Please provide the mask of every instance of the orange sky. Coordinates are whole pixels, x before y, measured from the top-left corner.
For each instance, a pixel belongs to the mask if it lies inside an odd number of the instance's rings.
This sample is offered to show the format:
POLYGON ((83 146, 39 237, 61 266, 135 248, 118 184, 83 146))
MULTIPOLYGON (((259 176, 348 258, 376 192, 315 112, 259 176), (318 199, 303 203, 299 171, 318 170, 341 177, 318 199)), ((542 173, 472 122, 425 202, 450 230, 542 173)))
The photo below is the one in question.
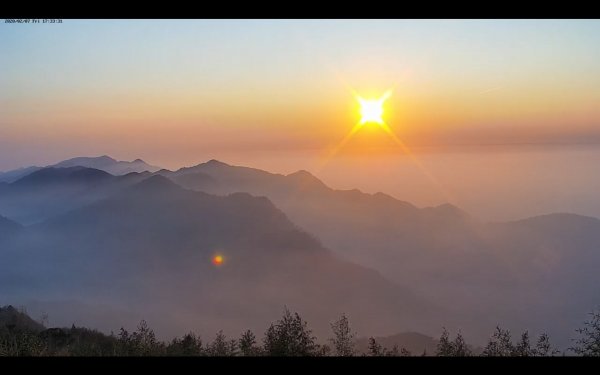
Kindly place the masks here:
MULTIPOLYGON (((282 150, 311 152, 310 157, 326 155, 358 122, 358 108, 351 89, 365 96, 377 97, 392 87, 393 95, 386 103, 386 121, 392 130, 416 152, 459 148, 467 145, 587 143, 600 141, 600 65, 600 22, 583 20, 537 21, 530 20, 362 21, 258 21, 68 21, 59 27, 2 25, 0 40, 12 52, 0 61, 2 91, 0 97, 0 170, 31 164, 42 164, 81 154, 91 155, 108 154, 124 159, 143 158, 172 168, 227 154, 242 161, 248 154, 282 150)), ((393 153, 398 150, 379 129, 366 127, 356 134, 341 152, 352 154, 393 153)))

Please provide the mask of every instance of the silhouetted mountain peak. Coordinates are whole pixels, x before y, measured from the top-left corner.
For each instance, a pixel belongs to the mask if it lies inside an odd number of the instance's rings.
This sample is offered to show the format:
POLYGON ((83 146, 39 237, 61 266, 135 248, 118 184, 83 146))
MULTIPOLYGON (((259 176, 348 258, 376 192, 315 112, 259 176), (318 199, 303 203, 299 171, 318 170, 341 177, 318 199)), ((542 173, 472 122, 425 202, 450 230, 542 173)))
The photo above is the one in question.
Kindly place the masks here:
POLYGON ((309 172, 305 170, 299 170, 295 172, 287 175, 289 177, 294 177, 311 178, 315 178, 316 180, 316 177, 309 172))
POLYGON ((200 169, 198 170, 207 169, 214 169, 229 168, 233 167, 233 166, 215 159, 212 159, 208 161, 197 165, 192 167, 185 167, 180 169, 179 171, 191 170, 200 169))
POLYGON ((108 166, 116 163, 118 161, 106 155, 96 157, 78 157, 65 160, 53 165, 55 167, 71 167, 75 166, 94 167, 99 167, 108 166))
POLYGON ((131 162, 119 161, 107 155, 103 155, 96 157, 77 157, 65 160, 43 168, 34 166, 12 170, 0 174, 0 181, 11 183, 42 169, 51 167, 56 168, 63 168, 80 167, 98 169, 109 173, 113 175, 123 175, 132 172, 140 172, 147 171, 154 172, 160 168, 150 165, 139 159, 131 162))
POLYGON ((225 163, 215 159, 211 159, 205 163, 206 165, 219 166, 229 166, 229 165, 225 163))
POLYGON ((102 161, 113 162, 117 162, 117 160, 107 155, 103 155, 101 156, 96 158, 97 160, 102 161))
POLYGON ((53 165, 53 167, 66 167, 79 166, 100 169, 115 175, 122 175, 131 172, 154 171, 159 169, 158 167, 152 166, 139 159, 131 162, 123 161, 119 161, 107 155, 96 157, 78 157, 66 160, 53 165))
POLYGON ((209 160, 209 161, 202 163, 189 167, 183 167, 177 170, 175 173, 180 174, 184 174, 204 171, 207 170, 213 170, 211 171, 227 168, 235 168, 223 162, 213 159, 209 160))
POLYGON ((305 170, 299 170, 299 171, 289 174, 286 177, 298 183, 306 185, 310 185, 314 187, 318 186, 319 187, 328 188, 325 184, 311 173, 305 170))

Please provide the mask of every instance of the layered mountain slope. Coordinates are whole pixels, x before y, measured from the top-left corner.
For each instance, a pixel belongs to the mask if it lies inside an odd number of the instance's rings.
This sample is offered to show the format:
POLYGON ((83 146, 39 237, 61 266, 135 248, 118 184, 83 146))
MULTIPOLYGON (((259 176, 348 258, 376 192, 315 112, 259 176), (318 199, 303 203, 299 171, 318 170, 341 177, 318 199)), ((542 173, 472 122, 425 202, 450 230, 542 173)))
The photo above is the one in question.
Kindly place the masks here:
POLYGON ((148 176, 150 172, 132 173, 122 176, 114 176, 102 170, 82 167, 76 167, 58 168, 50 167, 38 170, 12 183, 0 187, 0 212, 11 219, 25 225, 43 221, 54 216, 85 205, 100 199, 107 197, 125 187, 140 181, 148 176))
POLYGON ((14 293, 16 282, 23 286, 20 298, 70 299, 103 303, 108 306, 124 306, 150 315, 163 314, 158 326, 164 331, 178 334, 181 328, 195 326, 208 333, 219 327, 233 331, 246 328, 263 329, 270 319, 278 318, 284 306, 300 311, 323 337, 329 335, 329 323, 344 311, 350 315, 356 328, 362 332, 384 333, 393 330, 413 328, 436 332, 438 326, 453 318, 408 290, 386 280, 374 271, 340 259, 324 248, 316 239, 299 229, 267 199, 240 193, 220 197, 184 189, 162 176, 152 176, 109 197, 27 228, 18 236, 0 264, 11 264, 10 270, 5 270, 0 293, 14 293), (210 261, 215 254, 221 254, 225 260, 219 268, 210 261))
POLYGON ((347 259, 380 271, 386 277, 461 314, 467 312, 478 316, 463 332, 474 335, 483 342, 496 324, 504 324, 516 330, 542 330, 552 327, 552 332, 562 344, 568 345, 573 329, 600 300, 598 289, 594 287, 600 281, 594 270, 600 268, 600 220, 569 214, 552 214, 509 223, 483 223, 458 208, 449 204, 421 209, 382 193, 366 194, 356 190, 333 190, 306 171, 301 171, 285 176, 249 168, 232 166, 214 160, 197 166, 163 174, 176 181, 184 176, 190 180, 195 173, 204 175, 197 185, 187 184, 192 188, 217 194, 225 194, 236 191, 246 191, 259 196, 267 196, 299 226, 318 237, 326 246, 347 259), (211 177, 210 184, 204 183, 211 177))

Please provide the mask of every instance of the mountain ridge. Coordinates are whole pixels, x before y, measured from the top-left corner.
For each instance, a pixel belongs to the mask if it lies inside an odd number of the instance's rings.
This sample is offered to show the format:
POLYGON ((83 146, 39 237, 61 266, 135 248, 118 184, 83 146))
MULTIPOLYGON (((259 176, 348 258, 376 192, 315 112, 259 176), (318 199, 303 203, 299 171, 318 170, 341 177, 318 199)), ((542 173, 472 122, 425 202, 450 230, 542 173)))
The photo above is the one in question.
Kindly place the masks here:
MULTIPOLYGON (((101 203, 106 232, 79 244, 84 250, 90 242, 125 251, 126 238, 134 246, 152 248, 158 244, 171 249, 170 241, 192 238, 203 245, 214 236, 237 238, 236 247, 288 248, 290 254, 302 254, 302 244, 313 243, 309 247, 318 252, 329 252, 341 259, 376 271, 382 277, 453 312, 454 316, 477 315, 463 331, 466 336, 486 335, 497 323, 508 322, 517 330, 554 326, 551 334, 563 343, 569 341, 569 329, 581 319, 579 313, 590 310, 595 299, 595 269, 600 267, 600 256, 596 250, 600 242, 600 220, 562 212, 509 222, 485 223, 450 204, 419 208, 383 193, 368 194, 357 190, 333 190, 309 172, 298 171, 287 175, 271 173, 252 168, 232 166, 215 160, 173 171, 164 170, 108 177, 107 184, 82 185, 67 181, 62 185, 41 184, 38 190, 24 193, 12 184, 0 186, 0 212, 11 220, 26 224, 34 223, 36 230, 63 214, 72 218, 81 213, 80 209, 101 203), (287 226, 258 231, 261 235, 244 237, 280 214, 286 217, 287 226), (136 221, 145 222, 153 218, 163 226, 140 227, 136 221), (532 311, 536 311, 537 320, 524 325, 532 311), (29 217, 17 218, 13 214, 28 211, 29 217), (206 205, 187 204, 189 200, 204 201, 206 205), (233 234, 242 227, 246 229, 244 236, 233 234), (202 231, 208 231, 203 240, 195 237, 202 231), (238 221, 225 220, 226 215, 234 215, 238 221), (560 318, 564 325, 549 324, 560 318), (128 212, 129 202, 137 205, 128 212), (203 216, 196 216, 195 210, 203 211, 203 216), (131 221, 119 221, 121 216, 131 221)), ((65 225, 75 228, 84 223, 93 234, 95 214, 82 214, 65 225)), ((86 236, 85 231, 74 231, 73 238, 86 236)), ((193 254, 191 242, 182 251, 193 254)), ((302 262, 313 273, 316 266, 302 262)))
POLYGON ((7 289, 11 275, 18 275, 22 285, 36 285, 36 293, 103 300, 134 307, 142 311, 154 309, 170 316, 169 308, 176 306, 179 315, 197 317, 162 322, 164 330, 175 330, 178 324, 189 326, 190 319, 200 325, 203 316, 207 322, 221 322, 220 326, 244 329, 263 324, 265 317, 278 315, 285 304, 301 311, 307 318, 320 324, 315 328, 323 334, 329 331, 328 321, 336 317, 331 308, 352 312, 357 326, 363 331, 383 332, 413 325, 425 328, 434 316, 445 315, 434 305, 409 291, 383 278, 379 272, 338 258, 310 234, 300 230, 269 199, 244 193, 217 196, 185 189, 160 176, 153 176, 108 197, 28 227, 13 246, 16 251, 6 253, 13 258, 0 263, 12 265, 0 289, 7 289), (216 251, 222 253, 226 262, 218 269, 209 261, 216 251), (165 308, 155 303, 158 297, 165 308), (377 314, 379 319, 371 320, 372 314, 377 314), (252 301, 251 309, 244 301, 252 301))
MULTIPOLYGON (((253 175, 253 169, 212 162, 210 168, 203 167, 206 163, 186 169, 186 173, 196 171, 207 174, 216 181, 210 186, 188 184, 189 188, 218 195, 236 191, 245 191, 257 196, 266 196, 301 228, 318 237, 325 246, 344 258, 379 271, 387 278, 457 311, 495 312, 494 318, 490 315, 472 322, 482 326, 478 329, 471 327, 464 329, 465 335, 488 331, 495 321, 524 322, 532 309, 544 309, 535 324, 521 325, 516 329, 540 329, 561 315, 572 326, 579 318, 578 312, 591 310, 594 291, 588 287, 593 284, 593 267, 600 267, 600 255, 595 250, 600 244, 600 222, 581 216, 558 213, 523 219, 515 222, 486 223, 450 203, 420 208, 383 193, 369 194, 357 190, 336 190, 328 187, 311 189, 281 175, 260 172, 253 175), (574 263, 583 270, 577 272, 574 263), (559 283, 555 275, 562 275, 559 283)), ((572 334, 565 323, 561 331, 553 332, 562 343, 567 343, 572 334)), ((177 175, 166 175, 176 181, 177 175)), ((297 176, 309 176, 301 171, 297 176)))
POLYGON ((49 165, 43 167, 35 166, 24 167, 3 172, 0 172, 0 182, 12 183, 30 174, 45 168, 52 167, 56 168, 79 167, 85 167, 99 169, 114 175, 123 175, 132 172, 141 172, 146 171, 155 172, 161 168, 148 164, 140 158, 130 162, 126 161, 119 161, 107 155, 103 155, 96 157, 76 157, 68 159, 49 165))

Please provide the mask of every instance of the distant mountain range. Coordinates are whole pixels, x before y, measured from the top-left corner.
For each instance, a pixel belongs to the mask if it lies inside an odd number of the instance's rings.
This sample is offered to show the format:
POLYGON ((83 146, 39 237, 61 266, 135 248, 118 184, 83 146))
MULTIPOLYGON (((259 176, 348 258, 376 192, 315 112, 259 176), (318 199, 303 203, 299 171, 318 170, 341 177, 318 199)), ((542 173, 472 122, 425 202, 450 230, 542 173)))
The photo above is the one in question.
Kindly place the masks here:
MULTIPOLYGON (((47 167, 63 168, 68 167, 84 167, 98 169, 116 175, 122 175, 133 172, 142 172, 146 171, 155 172, 161 168, 150 165, 139 159, 130 162, 124 161, 118 161, 106 155, 98 157, 78 157, 62 161, 47 167)), ((10 183, 39 170, 45 167, 29 166, 30 167, 21 168, 5 172, 0 172, 0 182, 10 183)))
MULTIPOLYGON (((600 300, 597 271, 600 267, 600 220, 571 214, 553 214, 504 223, 483 223, 453 205, 420 208, 382 193, 366 194, 356 190, 333 190, 306 170, 283 176, 252 168, 232 166, 215 160, 174 171, 156 169, 117 176, 96 168, 71 165, 87 158, 75 158, 62 166, 35 170, 10 183, 0 183, 0 242, 0 295, 41 300, 71 299, 120 308, 133 306, 157 318, 169 333, 194 324, 219 327, 262 327, 266 317, 278 317, 284 304, 305 312, 309 320, 327 322, 345 311, 363 334, 386 336, 394 332, 414 330, 436 336, 443 326, 461 330, 469 342, 483 343, 497 323, 519 333, 528 328, 533 335, 545 330, 561 345, 568 346, 575 329, 600 300), (216 270, 209 260, 214 252, 224 252, 227 266, 216 270)), ((89 322, 92 326, 109 328, 101 322, 89 322)), ((93 160, 98 168, 104 162, 93 160)), ((327 323, 317 329, 328 330, 327 323)))
POLYGON ((42 221, 57 215, 107 197, 125 187, 140 181, 149 176, 151 172, 133 173, 121 176, 115 176, 101 170, 77 166, 64 168, 49 167, 37 170, 9 184, 5 184, 0 187, 0 213, 22 224, 27 225, 42 221))
POLYGON ((552 332, 562 344, 568 345, 574 328, 585 317, 585 313, 600 304, 600 292, 593 285, 598 282, 595 270, 600 268, 600 219, 570 214, 551 214, 508 223, 487 223, 479 221, 457 207, 447 204, 434 207, 420 208, 382 193, 366 194, 356 190, 333 190, 307 171, 301 171, 287 175, 274 174, 251 168, 233 166, 214 160, 205 163, 171 172, 162 170, 158 172, 189 188, 220 195, 240 191, 269 198, 295 223, 321 240, 323 244, 344 258, 380 271, 384 276, 461 315, 469 312, 478 316, 468 326, 462 327, 462 332, 483 342, 495 324, 505 324, 516 330, 529 329, 536 332, 552 327, 552 332))
MULTIPOLYGON (((0 254, 0 295, 45 299, 71 299, 114 306, 124 306, 152 316, 159 313, 163 320, 156 325, 164 331, 176 333, 185 327, 202 327, 205 333, 216 327, 240 331, 247 328, 262 328, 270 317, 276 318, 285 306, 301 311, 305 318, 316 323, 314 329, 324 335, 329 331, 328 323, 344 312, 350 314, 356 327, 362 331, 385 332, 414 327, 425 330, 430 322, 447 315, 443 310, 383 278, 376 272, 336 257, 309 234, 301 231, 267 199, 239 193, 221 197, 184 189, 163 176, 155 175, 129 186, 125 186, 110 196, 57 215, 40 223, 28 226, 17 232, 0 254), (218 269, 210 261, 216 252, 225 256, 225 263, 218 269)), ((56 179, 38 178, 32 174, 10 185, 29 187, 30 182, 53 186, 59 181, 65 187, 64 175, 79 187, 82 175, 91 176, 101 186, 107 178, 93 169, 46 169, 56 179)), ((120 185, 122 177, 112 177, 112 183, 120 185)))

